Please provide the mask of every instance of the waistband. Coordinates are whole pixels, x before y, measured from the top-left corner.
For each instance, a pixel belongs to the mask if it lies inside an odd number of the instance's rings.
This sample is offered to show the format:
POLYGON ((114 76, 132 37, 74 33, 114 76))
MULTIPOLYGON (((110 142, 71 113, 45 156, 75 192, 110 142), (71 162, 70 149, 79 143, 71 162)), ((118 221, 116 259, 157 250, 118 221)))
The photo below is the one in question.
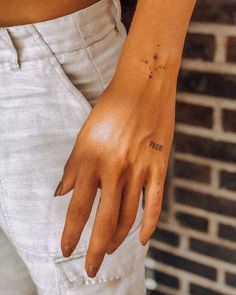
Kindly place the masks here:
POLYGON ((60 51, 69 52, 86 47, 102 39, 107 34, 116 27, 117 31, 120 31, 121 21, 121 7, 120 0, 101 0, 87 7, 66 15, 45 21, 28 24, 5 27, 0 27, 0 67, 12 70, 19 68, 21 62, 29 61, 41 58, 43 53, 37 45, 36 39, 39 33, 45 41, 55 53, 60 53, 60 51))

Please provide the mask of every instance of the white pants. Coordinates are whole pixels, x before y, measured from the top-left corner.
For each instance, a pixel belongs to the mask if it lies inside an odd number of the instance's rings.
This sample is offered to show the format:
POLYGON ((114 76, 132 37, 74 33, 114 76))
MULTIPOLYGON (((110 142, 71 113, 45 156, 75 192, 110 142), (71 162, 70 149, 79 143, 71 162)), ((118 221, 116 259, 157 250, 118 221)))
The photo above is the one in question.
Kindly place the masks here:
POLYGON ((123 244, 111 255, 106 255, 102 265, 95 278, 88 278, 84 268, 86 252, 100 194, 98 190, 93 209, 77 246, 71 257, 64 258, 59 247, 67 209, 72 193, 59 198, 54 198, 53 193, 63 173, 64 166, 75 143, 76 136, 96 102, 96 98, 102 93, 112 79, 127 34, 121 19, 121 9, 119 0, 102 0, 86 8, 67 15, 46 21, 30 24, 0 28, 0 225, 26 266, 37 288, 37 295, 73 295, 77 294, 126 295, 145 295, 144 261, 149 245, 142 246, 138 239, 143 210, 141 193, 139 208, 135 222, 123 244))

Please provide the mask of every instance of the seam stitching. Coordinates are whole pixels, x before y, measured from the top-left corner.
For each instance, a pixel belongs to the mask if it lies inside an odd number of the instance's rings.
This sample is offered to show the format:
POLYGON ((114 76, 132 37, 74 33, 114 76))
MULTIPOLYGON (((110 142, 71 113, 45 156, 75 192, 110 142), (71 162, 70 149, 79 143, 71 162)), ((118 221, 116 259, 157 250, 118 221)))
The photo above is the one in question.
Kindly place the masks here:
POLYGON ((105 89, 105 85, 104 81, 103 81, 101 76, 94 61, 93 60, 85 44, 85 42, 79 27, 76 21, 75 22, 75 18, 73 14, 72 17, 76 26, 78 32, 80 36, 83 43, 84 48, 89 58, 89 59, 91 62, 99 78, 99 80, 103 89, 104 91, 105 89))
POLYGON ((17 244, 16 241, 14 234, 10 225, 8 214, 7 214, 5 206, 3 206, 5 203, 5 197, 7 193, 3 186, 1 179, 0 182, 0 188, 2 192, 2 198, 3 202, 1 202, 0 207, 2 210, 3 217, 6 223, 8 231, 9 231, 9 235, 11 236, 12 240, 15 244, 17 244))
MULTIPOLYGON (((63 79, 58 71, 59 70, 61 70, 65 76, 67 76, 66 75, 63 70, 61 65, 57 58, 49 48, 43 39, 40 34, 34 26, 33 24, 31 27, 35 32, 36 33, 38 38, 35 38, 35 37, 28 28, 26 28, 27 30, 40 48, 49 53, 50 57, 49 55, 47 58, 55 71, 57 76, 62 83, 66 88, 72 95, 76 101, 80 103, 81 108, 85 111, 87 115, 90 113, 90 106, 88 102, 88 110, 85 106, 82 101, 84 99, 82 96, 82 95, 79 90, 77 96, 75 93, 76 90, 71 89, 71 87, 69 84, 69 77, 67 82, 67 78, 63 79), (79 94, 81 101, 79 101, 77 97, 79 94)), ((85 101, 84 101, 85 103, 87 102, 85 101)))

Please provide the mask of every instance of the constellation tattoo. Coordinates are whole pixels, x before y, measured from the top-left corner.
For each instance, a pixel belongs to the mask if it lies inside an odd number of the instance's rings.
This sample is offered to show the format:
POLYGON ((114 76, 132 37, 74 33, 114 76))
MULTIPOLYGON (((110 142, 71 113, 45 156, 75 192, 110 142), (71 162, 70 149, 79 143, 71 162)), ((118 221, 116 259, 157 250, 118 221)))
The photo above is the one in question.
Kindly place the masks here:
MULTIPOLYGON (((153 57, 154 63, 154 64, 155 65, 151 66, 152 64, 152 62, 150 66, 148 59, 147 61, 147 59, 141 59, 140 62, 148 66, 149 71, 148 78, 152 79, 153 75, 153 71, 164 70, 168 69, 167 68, 167 66, 162 64, 159 64, 158 61, 159 58, 158 53, 155 52, 152 57, 153 57)), ((160 44, 157 44, 158 49, 160 46, 160 44)))
POLYGON ((162 151, 162 149, 163 145, 160 144, 153 141, 150 141, 149 143, 149 147, 153 149, 155 149, 161 151, 162 151))

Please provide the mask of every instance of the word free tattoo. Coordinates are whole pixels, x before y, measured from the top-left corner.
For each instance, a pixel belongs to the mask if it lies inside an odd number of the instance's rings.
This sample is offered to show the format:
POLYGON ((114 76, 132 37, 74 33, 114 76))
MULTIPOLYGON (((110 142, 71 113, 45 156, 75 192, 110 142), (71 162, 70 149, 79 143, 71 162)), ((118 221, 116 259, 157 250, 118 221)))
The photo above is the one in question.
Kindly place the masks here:
POLYGON ((149 143, 149 147, 153 149, 155 149, 161 151, 163 146, 163 145, 157 143, 153 141, 150 141, 149 143))

